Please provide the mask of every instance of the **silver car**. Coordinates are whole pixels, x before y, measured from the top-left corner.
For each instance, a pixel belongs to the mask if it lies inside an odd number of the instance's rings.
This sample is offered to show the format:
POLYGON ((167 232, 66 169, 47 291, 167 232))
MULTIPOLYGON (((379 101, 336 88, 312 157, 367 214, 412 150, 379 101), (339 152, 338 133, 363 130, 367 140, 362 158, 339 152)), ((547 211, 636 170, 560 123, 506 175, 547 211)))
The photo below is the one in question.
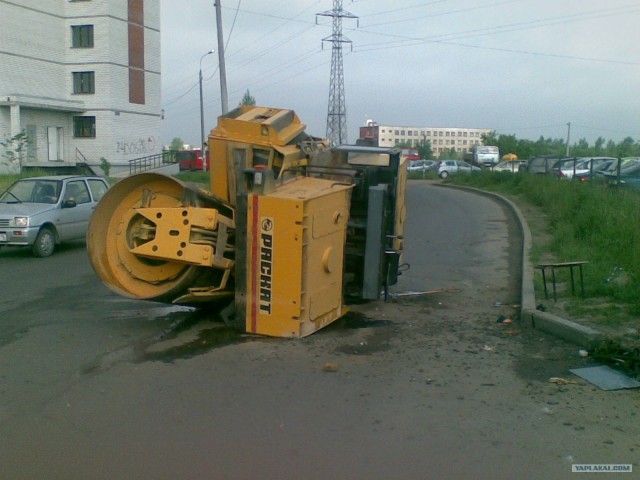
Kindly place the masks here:
POLYGON ((479 167, 471 165, 467 162, 456 160, 441 160, 438 165, 438 175, 442 178, 447 178, 450 174, 478 172, 482 170, 479 167))
POLYGON ((21 179, 14 183, 0 195, 0 246, 31 246, 34 256, 45 257, 52 255, 57 244, 67 241, 85 238, 89 221, 96 205, 109 188, 108 184, 102 177, 74 176, 48 176, 21 179))

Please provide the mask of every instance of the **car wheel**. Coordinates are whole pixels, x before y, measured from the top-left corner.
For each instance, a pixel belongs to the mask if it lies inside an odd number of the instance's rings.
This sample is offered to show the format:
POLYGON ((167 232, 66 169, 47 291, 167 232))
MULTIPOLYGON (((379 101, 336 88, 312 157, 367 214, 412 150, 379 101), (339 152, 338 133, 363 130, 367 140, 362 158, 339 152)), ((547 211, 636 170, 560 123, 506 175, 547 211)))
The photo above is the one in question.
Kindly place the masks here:
POLYGON ((55 247, 55 237, 53 232, 50 228, 44 227, 39 232, 32 247, 33 253, 36 257, 44 258, 52 255, 54 251, 55 247))
POLYGON ((443 178, 443 179, 448 177, 449 175, 450 174, 446 171, 444 171, 440 173, 440 177, 443 178))

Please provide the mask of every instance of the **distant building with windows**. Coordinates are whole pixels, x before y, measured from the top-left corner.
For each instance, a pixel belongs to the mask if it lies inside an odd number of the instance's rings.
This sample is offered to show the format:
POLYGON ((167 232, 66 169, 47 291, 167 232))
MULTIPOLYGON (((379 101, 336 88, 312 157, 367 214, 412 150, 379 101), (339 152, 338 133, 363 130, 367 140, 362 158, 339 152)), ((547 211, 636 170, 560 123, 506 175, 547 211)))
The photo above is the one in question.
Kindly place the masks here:
MULTIPOLYGON (((25 154, 26 163, 40 165, 55 162, 70 164, 85 162, 91 165, 99 165, 103 157, 111 164, 113 172, 128 166, 129 160, 161 152, 160 45, 160 13, 159 0, 21 0, 17 2, 0 1, 0 139, 4 141, 24 132, 28 139, 25 154)), ((0 145, 0 162, 5 152, 0 145)))
POLYGON ((429 141, 434 156, 439 157, 441 153, 453 149, 462 154, 471 152, 475 145, 483 145, 482 135, 491 133, 493 129, 481 128, 430 127, 393 126, 389 125, 379 125, 371 120, 367 120, 366 125, 360 128, 360 137, 380 147, 392 147, 398 145, 417 146, 423 141, 429 141))

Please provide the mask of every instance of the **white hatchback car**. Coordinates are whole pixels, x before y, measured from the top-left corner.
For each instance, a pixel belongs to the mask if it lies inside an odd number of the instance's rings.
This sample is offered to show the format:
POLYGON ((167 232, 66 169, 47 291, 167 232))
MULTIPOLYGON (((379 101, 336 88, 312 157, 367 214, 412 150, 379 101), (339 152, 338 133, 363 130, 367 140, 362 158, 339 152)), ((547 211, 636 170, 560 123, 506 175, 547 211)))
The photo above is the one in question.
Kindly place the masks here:
POLYGON ((0 246, 31 246, 34 255, 38 257, 47 257, 53 254, 56 244, 67 241, 85 238, 89 221, 97 203, 110 187, 102 177, 68 175, 26 178, 16 181, 0 195, 0 246))
POLYGON ((447 178, 450 174, 465 173, 479 172, 481 169, 466 162, 457 160, 441 160, 438 165, 438 175, 442 178, 447 178))

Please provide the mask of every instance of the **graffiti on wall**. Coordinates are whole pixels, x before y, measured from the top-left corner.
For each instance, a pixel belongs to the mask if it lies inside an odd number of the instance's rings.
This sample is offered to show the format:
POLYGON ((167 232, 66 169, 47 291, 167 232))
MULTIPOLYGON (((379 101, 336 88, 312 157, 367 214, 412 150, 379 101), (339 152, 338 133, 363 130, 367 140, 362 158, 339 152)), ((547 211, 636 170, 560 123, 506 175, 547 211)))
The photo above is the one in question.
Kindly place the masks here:
POLYGON ((120 140, 116 142, 116 153, 123 156, 132 157, 140 157, 148 155, 153 155, 159 152, 156 149, 157 142, 156 137, 150 136, 144 138, 140 138, 133 140, 120 140))

